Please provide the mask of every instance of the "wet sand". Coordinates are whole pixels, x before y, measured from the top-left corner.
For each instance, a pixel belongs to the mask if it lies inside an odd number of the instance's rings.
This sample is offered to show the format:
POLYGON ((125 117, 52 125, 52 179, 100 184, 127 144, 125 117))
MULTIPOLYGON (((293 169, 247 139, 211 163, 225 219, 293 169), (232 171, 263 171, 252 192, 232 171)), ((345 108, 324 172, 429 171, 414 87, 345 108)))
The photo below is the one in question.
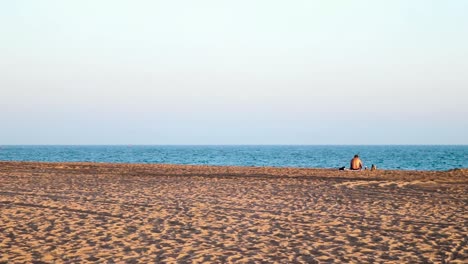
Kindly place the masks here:
POLYGON ((201 166, 106 164, 88 163, 50 163, 0 162, 0 262, 17 263, 55 263, 98 262, 109 263, 359 263, 468 263, 468 169, 446 172, 390 171, 361 172, 315 169, 219 167, 201 166))

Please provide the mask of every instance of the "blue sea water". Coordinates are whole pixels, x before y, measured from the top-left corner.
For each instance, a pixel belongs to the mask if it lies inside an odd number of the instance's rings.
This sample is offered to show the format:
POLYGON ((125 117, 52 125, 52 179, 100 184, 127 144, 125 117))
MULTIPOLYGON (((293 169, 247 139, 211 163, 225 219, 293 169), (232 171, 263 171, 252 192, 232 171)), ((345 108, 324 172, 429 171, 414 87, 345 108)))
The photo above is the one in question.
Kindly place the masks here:
POLYGON ((468 168, 468 145, 447 146, 425 145, 412 146, 402 145, 343 146, 333 145, 296 145, 286 146, 282 145, 262 146, 234 146, 230 145, 224 146, 131 146, 58 146, 52 145, 50 146, 0 146, 0 160, 7 161, 36 161, 59 162, 81 162, 145 163, 192 164, 215 165, 255 166, 296 167, 337 168, 348 165, 353 155, 358 153, 366 166, 370 168, 371 164, 376 164, 378 168, 387 169, 426 170, 446 170, 456 168, 468 168))

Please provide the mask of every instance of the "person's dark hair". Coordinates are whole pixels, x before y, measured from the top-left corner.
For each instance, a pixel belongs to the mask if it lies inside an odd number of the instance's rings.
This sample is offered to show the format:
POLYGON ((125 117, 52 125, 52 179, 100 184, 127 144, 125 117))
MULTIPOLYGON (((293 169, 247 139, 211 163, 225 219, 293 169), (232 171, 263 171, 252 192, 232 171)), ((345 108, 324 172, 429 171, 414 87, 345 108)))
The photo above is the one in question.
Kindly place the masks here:
POLYGON ((360 157, 356 154, 355 156, 354 154, 354 158, 358 158, 360 157))

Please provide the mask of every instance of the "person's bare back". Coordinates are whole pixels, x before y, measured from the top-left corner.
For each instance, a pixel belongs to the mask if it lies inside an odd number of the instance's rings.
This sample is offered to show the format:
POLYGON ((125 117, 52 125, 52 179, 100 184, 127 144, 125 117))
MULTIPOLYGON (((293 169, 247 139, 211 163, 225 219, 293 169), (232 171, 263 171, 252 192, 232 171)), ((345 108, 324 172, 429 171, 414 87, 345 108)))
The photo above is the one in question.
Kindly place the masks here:
POLYGON ((363 167, 362 161, 360 160, 358 155, 355 155, 353 159, 351 160, 350 165, 350 169, 353 170, 361 170, 363 167))

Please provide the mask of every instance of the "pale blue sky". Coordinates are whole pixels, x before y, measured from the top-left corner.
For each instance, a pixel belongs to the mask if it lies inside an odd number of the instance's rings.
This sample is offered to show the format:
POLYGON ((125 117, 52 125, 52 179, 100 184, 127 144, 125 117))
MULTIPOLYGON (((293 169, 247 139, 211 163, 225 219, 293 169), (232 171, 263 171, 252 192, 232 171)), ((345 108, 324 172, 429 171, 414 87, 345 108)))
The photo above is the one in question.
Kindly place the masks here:
POLYGON ((461 0, 439 1, 310 1, 221 1, 110 1, 16 0, 0 2, 0 144, 468 144, 468 1, 461 0))

